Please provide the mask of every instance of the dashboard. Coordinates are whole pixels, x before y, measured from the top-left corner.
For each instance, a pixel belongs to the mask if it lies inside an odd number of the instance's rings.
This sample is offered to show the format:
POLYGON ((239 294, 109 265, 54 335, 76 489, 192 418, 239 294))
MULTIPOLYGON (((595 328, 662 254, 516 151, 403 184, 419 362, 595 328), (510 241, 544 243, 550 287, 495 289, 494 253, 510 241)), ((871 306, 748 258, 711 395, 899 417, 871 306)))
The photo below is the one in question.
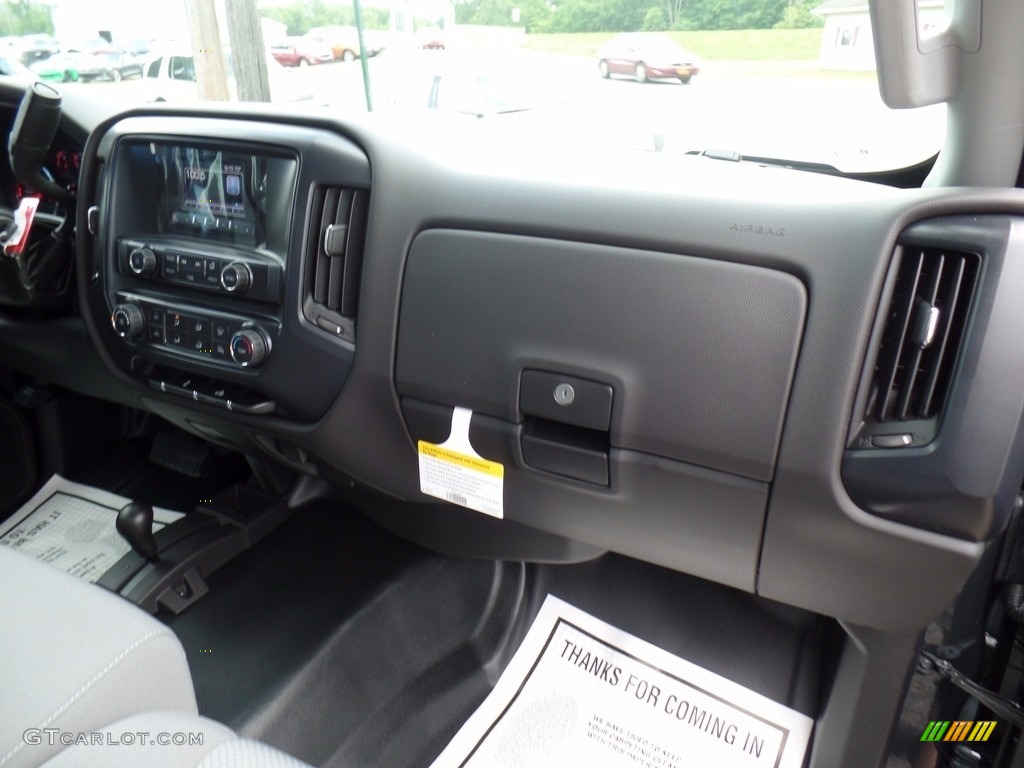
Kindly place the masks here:
POLYGON ((236 129, 228 122, 196 123, 193 129, 167 135, 160 120, 141 117, 119 123, 99 150, 106 168, 101 197, 91 216, 102 245, 103 300, 99 305, 121 343, 110 347, 120 369, 144 376, 153 388, 235 412, 279 415, 305 422, 316 420, 336 398, 351 366, 355 310, 343 302, 345 271, 361 259, 369 169, 365 155, 340 137, 331 143, 302 128, 264 130, 260 142, 241 142, 231 137, 236 129), (298 184, 325 212, 315 231, 304 231, 298 203, 298 184), (302 283, 310 286, 302 306, 284 288, 302 283), (310 175, 314 168, 338 168, 336 180, 310 175), (285 322, 292 314, 301 314, 306 322, 285 322))
POLYGON ((1007 519, 1024 464, 1024 352, 1015 340, 1024 324, 1024 196, 1015 191, 900 189, 756 164, 638 153, 594 159, 495 152, 458 136, 369 117, 335 119, 241 109, 145 109, 97 120, 82 150, 76 261, 81 321, 93 345, 88 353, 73 351, 74 330, 57 340, 79 364, 75 372, 40 361, 24 323, 0 337, 25 368, 154 413, 224 448, 267 455, 296 470, 394 502, 372 504, 378 523, 408 538, 451 553, 552 562, 582 560, 609 549, 861 625, 898 633, 918 630, 950 601, 1007 519), (470 409, 469 440, 480 455, 504 467, 504 519, 492 518, 421 494, 417 444, 448 439, 455 408, 470 409))

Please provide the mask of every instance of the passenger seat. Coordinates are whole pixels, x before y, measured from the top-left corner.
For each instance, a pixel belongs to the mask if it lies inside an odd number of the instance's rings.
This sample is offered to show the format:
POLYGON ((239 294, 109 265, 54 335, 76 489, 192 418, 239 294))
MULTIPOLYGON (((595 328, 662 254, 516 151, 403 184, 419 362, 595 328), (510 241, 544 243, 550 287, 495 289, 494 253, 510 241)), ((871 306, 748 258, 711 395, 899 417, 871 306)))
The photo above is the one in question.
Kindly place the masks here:
POLYGON ((224 726, 199 716, 187 660, 178 638, 163 624, 120 597, 6 547, 0 545, 0 676, 4 694, 0 699, 0 768, 33 768, 37 766, 144 766, 156 768, 214 768, 221 767, 302 768, 305 764, 263 744, 240 738, 224 726))

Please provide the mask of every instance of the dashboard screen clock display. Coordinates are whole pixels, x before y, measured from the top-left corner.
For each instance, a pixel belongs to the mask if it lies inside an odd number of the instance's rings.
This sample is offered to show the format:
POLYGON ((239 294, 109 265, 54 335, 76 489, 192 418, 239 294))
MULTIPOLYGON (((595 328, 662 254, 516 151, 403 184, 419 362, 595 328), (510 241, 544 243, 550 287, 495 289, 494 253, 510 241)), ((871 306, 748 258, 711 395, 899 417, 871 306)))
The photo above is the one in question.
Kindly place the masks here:
POLYGON ((242 156, 236 156, 217 151, 190 148, 179 149, 183 189, 182 198, 185 210, 207 213, 217 216, 246 217, 247 204, 244 192, 246 188, 246 177, 251 174, 252 159, 242 156))

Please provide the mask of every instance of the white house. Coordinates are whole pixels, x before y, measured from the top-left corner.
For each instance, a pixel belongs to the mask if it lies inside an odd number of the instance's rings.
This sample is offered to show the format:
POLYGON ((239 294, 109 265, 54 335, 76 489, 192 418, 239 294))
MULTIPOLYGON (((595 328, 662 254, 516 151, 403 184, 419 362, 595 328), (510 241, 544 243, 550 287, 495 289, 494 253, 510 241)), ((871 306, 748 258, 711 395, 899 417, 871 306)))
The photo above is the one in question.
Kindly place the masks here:
MULTIPOLYGON (((812 13, 824 19, 819 60, 823 68, 847 70, 872 70, 876 67, 869 10, 867 0, 826 0, 822 4, 813 9, 812 13)), ((944 0, 918 0, 918 18, 922 33, 945 26, 947 21, 944 9, 944 0)))

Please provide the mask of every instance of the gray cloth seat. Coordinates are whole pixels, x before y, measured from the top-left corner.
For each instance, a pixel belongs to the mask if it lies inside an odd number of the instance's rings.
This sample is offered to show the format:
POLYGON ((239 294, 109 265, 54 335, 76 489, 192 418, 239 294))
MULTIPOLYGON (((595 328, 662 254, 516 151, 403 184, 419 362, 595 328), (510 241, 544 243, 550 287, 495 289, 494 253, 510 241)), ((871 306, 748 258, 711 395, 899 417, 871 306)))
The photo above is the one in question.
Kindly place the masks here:
POLYGON ((138 765, 192 768, 217 766, 298 768, 303 764, 265 745, 239 739, 226 727, 199 717, 185 652, 176 636, 163 624, 120 597, 0 545, 0 685, 0 768, 29 768, 42 765, 95 766, 138 765), (131 732, 203 734, 202 746, 113 743, 113 734, 131 732))

